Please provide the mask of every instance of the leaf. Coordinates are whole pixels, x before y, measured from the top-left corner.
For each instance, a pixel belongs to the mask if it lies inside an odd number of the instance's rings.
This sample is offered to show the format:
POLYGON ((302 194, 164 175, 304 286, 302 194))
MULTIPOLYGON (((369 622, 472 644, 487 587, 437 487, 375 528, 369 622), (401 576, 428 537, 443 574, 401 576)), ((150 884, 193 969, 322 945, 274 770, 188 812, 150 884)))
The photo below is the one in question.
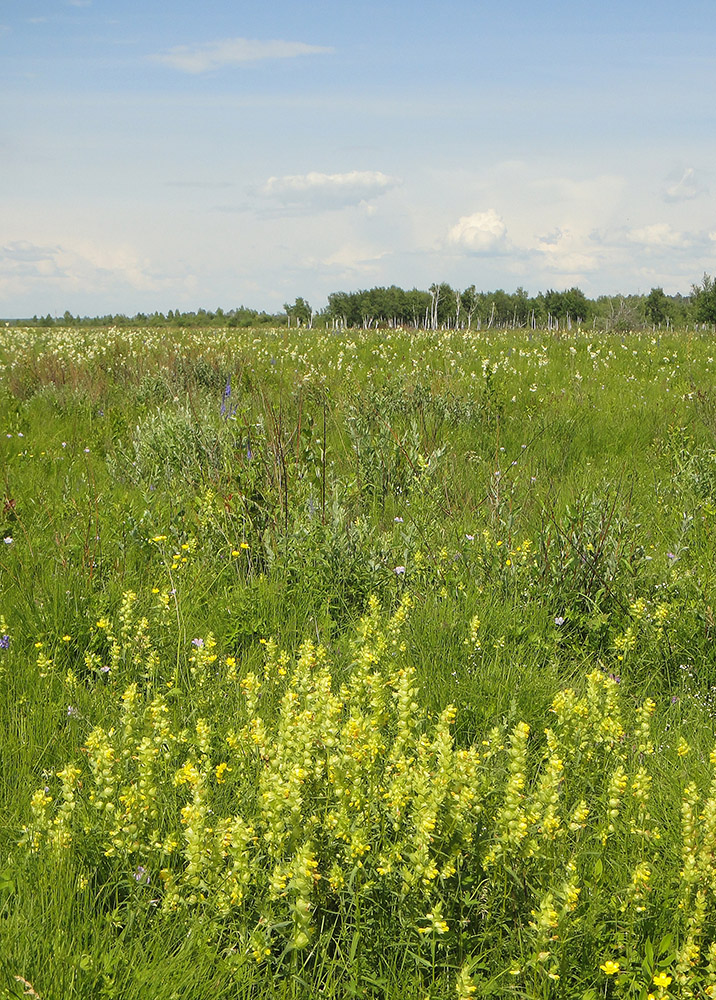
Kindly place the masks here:
POLYGON ((659 944, 658 953, 660 958, 666 954, 671 950, 672 946, 673 938, 673 934, 667 933, 661 940, 659 944))

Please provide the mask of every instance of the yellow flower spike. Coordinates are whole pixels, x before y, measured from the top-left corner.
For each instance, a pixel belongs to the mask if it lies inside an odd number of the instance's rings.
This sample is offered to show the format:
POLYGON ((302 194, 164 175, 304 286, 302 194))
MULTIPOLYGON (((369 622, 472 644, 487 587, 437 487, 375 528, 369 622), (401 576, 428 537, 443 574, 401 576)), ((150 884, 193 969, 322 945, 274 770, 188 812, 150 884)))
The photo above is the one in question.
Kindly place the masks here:
POLYGON ((677 753, 679 757, 684 757, 688 754, 690 750, 690 746, 681 735, 677 747, 677 753))
POLYGON ((612 960, 608 960, 599 967, 606 975, 614 975, 618 974, 620 970, 620 963, 612 960))

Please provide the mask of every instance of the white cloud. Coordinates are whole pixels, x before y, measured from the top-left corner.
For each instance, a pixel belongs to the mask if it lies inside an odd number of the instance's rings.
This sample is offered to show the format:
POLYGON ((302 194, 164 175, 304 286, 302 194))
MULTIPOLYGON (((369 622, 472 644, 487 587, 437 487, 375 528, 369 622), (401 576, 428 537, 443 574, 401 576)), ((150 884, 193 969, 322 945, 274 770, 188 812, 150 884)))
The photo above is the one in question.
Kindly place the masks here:
POLYGON ((583 234, 564 227, 539 238, 535 248, 547 270, 565 276, 581 275, 595 271, 600 263, 600 255, 596 252, 588 239, 583 234))
POLYGON ((165 286, 167 280, 155 273, 148 260, 139 257, 132 247, 119 245, 103 246, 91 241, 81 241, 73 245, 42 245, 24 241, 15 241, 0 247, 0 299, 27 294, 35 294, 42 298, 73 295, 79 292, 107 293, 123 289, 142 292, 157 292, 165 286))
POLYGON ((339 174, 328 174, 312 172, 302 175, 291 175, 280 177, 270 177, 259 190, 259 194, 288 206, 300 206, 317 209, 333 209, 366 203, 400 184, 400 180, 378 171, 352 171, 339 174))
POLYGON ((698 177, 693 167, 687 167, 683 172, 681 176, 674 180, 664 191, 663 197, 666 202, 677 202, 694 199, 706 192, 698 177))
POLYGON ((477 212, 470 215, 461 217, 448 233, 448 242, 462 250, 470 253, 485 254, 497 251, 504 245, 507 232, 507 228, 503 220, 492 208, 485 212, 477 212))
POLYGON ((198 74, 228 66, 237 65, 266 60, 293 58, 300 56, 331 53, 332 48, 296 42, 277 40, 264 41, 241 38, 232 38, 193 46, 183 45, 174 47, 153 57, 157 61, 169 67, 193 74, 198 74))
POLYGON ((629 242, 639 244, 648 249, 683 249, 692 245, 693 241, 688 235, 675 230, 667 223, 656 223, 635 229, 628 230, 625 237, 629 242))

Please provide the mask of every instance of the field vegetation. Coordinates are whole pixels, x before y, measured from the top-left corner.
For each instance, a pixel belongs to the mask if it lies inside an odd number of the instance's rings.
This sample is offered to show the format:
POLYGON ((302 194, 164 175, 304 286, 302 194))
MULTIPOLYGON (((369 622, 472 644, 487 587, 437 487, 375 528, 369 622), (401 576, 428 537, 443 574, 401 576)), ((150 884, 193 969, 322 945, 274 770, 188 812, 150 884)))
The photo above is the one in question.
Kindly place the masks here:
POLYGON ((0 997, 51 1000, 215 1000, 219 998, 614 998, 716 997, 716 348, 712 330, 596 330, 571 323, 551 329, 343 329, 49 325, 0 328, 0 997))

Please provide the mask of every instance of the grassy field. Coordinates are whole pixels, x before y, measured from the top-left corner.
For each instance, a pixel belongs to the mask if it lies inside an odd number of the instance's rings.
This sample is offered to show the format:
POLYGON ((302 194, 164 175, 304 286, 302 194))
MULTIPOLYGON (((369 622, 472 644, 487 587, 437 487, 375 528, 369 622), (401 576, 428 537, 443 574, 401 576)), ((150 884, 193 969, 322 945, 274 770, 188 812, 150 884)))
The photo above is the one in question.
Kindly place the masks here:
POLYGON ((712 335, 368 331, 331 334, 301 330, 0 330, 0 996, 52 1000, 336 997, 467 998, 716 997, 716 647, 716 346, 712 335))

